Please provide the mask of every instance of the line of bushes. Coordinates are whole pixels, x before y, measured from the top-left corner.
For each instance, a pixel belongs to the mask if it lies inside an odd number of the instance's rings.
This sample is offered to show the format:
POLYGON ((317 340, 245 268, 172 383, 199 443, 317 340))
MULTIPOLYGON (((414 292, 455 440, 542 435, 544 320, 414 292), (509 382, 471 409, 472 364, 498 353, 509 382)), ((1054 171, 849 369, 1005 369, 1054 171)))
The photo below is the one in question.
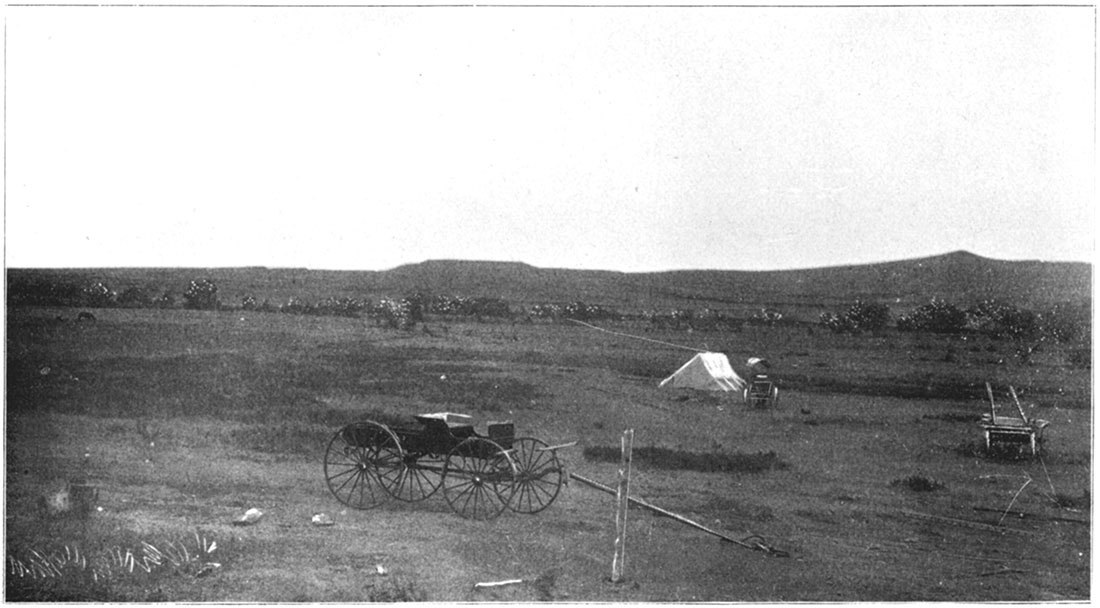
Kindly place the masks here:
MULTIPOLYGON (((782 311, 764 307, 746 319, 709 308, 698 311, 686 307, 664 311, 647 310, 631 315, 603 305, 576 301, 565 303, 538 303, 527 309, 514 309, 502 298, 412 294, 397 299, 385 298, 375 302, 352 297, 328 297, 314 303, 295 297, 278 306, 265 299, 261 304, 252 295, 245 296, 237 308, 218 299, 218 286, 207 277, 193 280, 181 295, 183 308, 199 310, 234 309, 304 315, 366 317, 391 327, 408 329, 430 315, 509 319, 521 314, 529 319, 603 321, 641 320, 656 329, 738 331, 745 325, 775 326, 789 324, 782 311)), ((947 335, 978 333, 998 339, 1068 343, 1091 337, 1091 311, 1087 304, 1061 304, 1042 312, 1026 310, 1000 300, 988 299, 966 308, 936 297, 929 302, 895 318, 898 331, 947 335)), ((176 294, 169 290, 155 296, 140 287, 129 286, 119 294, 102 280, 87 284, 32 278, 12 281, 9 287, 9 304, 101 308, 177 308, 176 294)), ((845 311, 820 313, 819 324, 831 332, 856 334, 881 332, 894 321, 889 305, 858 300, 845 311)))
MULTIPOLYGON (((1081 339, 1091 323, 1088 307, 1081 305, 1060 304, 1044 312, 1033 312, 999 300, 988 299, 967 308, 934 297, 930 302, 898 317, 895 325, 899 331, 951 335, 975 333, 989 336, 993 338, 1032 341, 1050 340, 1061 343, 1068 343, 1081 339)), ((820 323, 829 330, 839 333, 877 332, 886 328, 891 320, 891 311, 888 305, 857 300, 849 309, 840 313, 825 312, 820 315, 820 323)))

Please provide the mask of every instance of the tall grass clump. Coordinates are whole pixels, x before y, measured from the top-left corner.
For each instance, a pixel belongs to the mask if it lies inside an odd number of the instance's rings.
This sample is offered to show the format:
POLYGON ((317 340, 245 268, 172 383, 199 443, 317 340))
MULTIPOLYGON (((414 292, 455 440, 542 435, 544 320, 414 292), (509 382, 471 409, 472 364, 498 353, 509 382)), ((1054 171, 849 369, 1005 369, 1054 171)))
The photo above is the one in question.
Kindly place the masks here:
POLYGON ((222 568, 217 542, 196 529, 193 536, 154 542, 141 541, 137 544, 92 547, 67 544, 53 550, 25 547, 8 554, 6 560, 5 599, 9 601, 53 602, 101 602, 168 601, 163 588, 169 577, 204 578, 222 568))

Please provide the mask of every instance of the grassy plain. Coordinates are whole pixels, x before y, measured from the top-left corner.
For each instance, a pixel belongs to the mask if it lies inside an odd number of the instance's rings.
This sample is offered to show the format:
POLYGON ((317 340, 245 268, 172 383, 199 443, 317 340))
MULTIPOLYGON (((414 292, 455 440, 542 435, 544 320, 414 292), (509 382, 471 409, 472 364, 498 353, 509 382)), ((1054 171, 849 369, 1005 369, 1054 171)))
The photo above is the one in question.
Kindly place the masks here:
POLYGON ((608 326, 647 341, 562 323, 428 321, 408 332, 382 328, 364 320, 223 311, 101 309, 94 323, 75 323, 73 310, 13 306, 7 310, 6 552, 18 559, 79 546, 86 555, 199 535, 218 544, 208 558, 222 566, 205 577, 185 567, 119 574, 107 585, 40 583, 7 572, 7 598, 281 602, 420 601, 1034 601, 1090 599, 1091 372, 1067 365, 1067 354, 1054 345, 1024 363, 1009 342, 904 335, 840 336, 798 327, 747 327, 739 332, 649 332, 637 325, 608 326), (730 544, 667 518, 632 509, 628 520, 626 584, 609 584, 614 528, 613 498, 574 482, 548 510, 532 516, 507 513, 487 523, 462 519, 438 496, 416 504, 392 502, 370 511, 347 510, 329 495, 320 468, 326 441, 340 426, 364 416, 458 410, 482 420, 511 418, 518 432, 554 443, 579 442, 563 454, 570 471, 611 484, 618 464, 584 459, 584 449, 615 449, 623 429, 635 428, 635 446, 717 455, 773 453, 782 466, 750 473, 671 470, 635 462, 632 494, 738 539, 758 535, 791 557, 777 557, 730 544), (773 360, 782 393, 776 409, 749 410, 737 396, 657 389, 657 383, 692 355, 671 344, 726 351, 735 365, 756 354, 773 360), (1043 460, 990 460, 978 450, 985 381, 993 382, 1005 406, 1010 382, 1034 415, 1050 421, 1043 460), (83 478, 99 488, 99 510, 87 518, 51 518, 41 510, 40 499, 56 480, 83 478), (234 519, 253 506, 266 514, 255 526, 233 526, 234 519), (474 591, 475 582, 524 579, 524 584, 474 591), (335 518, 334 527, 313 527, 310 518, 321 511, 335 518))

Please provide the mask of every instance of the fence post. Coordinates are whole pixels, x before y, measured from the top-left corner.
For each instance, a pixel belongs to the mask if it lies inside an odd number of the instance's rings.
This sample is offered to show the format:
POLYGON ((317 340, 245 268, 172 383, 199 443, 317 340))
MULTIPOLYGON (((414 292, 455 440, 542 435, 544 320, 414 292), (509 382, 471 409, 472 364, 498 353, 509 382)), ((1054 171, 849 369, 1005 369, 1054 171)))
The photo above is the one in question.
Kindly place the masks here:
POLYGON ((629 501, 629 483, 633 436, 633 429, 624 430, 621 440, 622 454, 617 492, 616 533, 611 579, 612 584, 622 582, 625 559, 626 520, 629 501))

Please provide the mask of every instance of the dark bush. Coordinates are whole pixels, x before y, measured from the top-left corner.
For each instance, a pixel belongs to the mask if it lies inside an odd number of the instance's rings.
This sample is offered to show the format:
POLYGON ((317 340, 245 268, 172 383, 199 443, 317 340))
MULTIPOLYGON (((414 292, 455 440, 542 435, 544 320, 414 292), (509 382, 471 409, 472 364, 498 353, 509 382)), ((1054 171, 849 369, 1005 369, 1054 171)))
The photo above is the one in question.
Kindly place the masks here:
POLYGON ((1040 333, 1040 317, 1034 313, 997 300, 985 300, 965 311, 968 318, 968 327, 979 332, 995 338, 1020 339, 1031 339, 1037 337, 1040 333))
POLYGON ((84 306, 96 308, 112 306, 118 296, 103 281, 97 281, 83 290, 82 296, 84 306))
POLYGON ((145 308, 150 307, 152 303, 152 299, 140 287, 129 287, 122 292, 118 297, 118 305, 125 308, 145 308))
POLYGON ((887 305, 878 303, 867 303, 858 299, 849 309, 840 315, 828 312, 822 313, 820 317, 821 324, 832 331, 839 333, 855 333, 863 331, 880 331, 886 327, 890 318, 890 310, 887 305))
POLYGON ((593 305, 587 304, 581 301, 576 301, 565 305, 562 309, 562 314, 565 318, 583 321, 606 320, 617 320, 622 317, 618 313, 611 309, 600 305, 593 305))
POLYGON ((184 294, 185 304, 185 308, 197 310, 216 310, 219 305, 217 297, 218 289, 214 281, 204 278, 192 280, 188 289, 184 294))
POLYGON ((163 309, 169 309, 175 306, 175 296, 170 292, 165 292, 164 294, 152 300, 151 304, 154 308, 163 309))
POLYGON ((1060 343, 1069 343, 1088 336, 1091 332, 1091 310, 1089 306, 1081 304, 1059 304, 1041 315, 1041 322, 1043 335, 1060 343))
POLYGON ((936 480, 917 475, 913 475, 905 478, 892 481, 891 485, 897 487, 904 487, 915 492, 929 492, 945 488, 944 484, 936 480))
POLYGON ((960 334, 966 326, 966 313, 951 303, 933 298, 929 304, 922 305, 908 315, 900 317, 897 324, 898 329, 902 331, 938 333, 943 334, 960 334))
POLYGON ((295 314, 299 315, 306 314, 312 314, 314 307, 312 304, 294 297, 292 297, 287 302, 287 303, 279 307, 279 312, 287 314, 295 314))
POLYGON ((782 312, 773 308, 764 308, 750 316, 748 323, 756 325, 762 325, 773 326, 781 322, 784 316, 782 312))

